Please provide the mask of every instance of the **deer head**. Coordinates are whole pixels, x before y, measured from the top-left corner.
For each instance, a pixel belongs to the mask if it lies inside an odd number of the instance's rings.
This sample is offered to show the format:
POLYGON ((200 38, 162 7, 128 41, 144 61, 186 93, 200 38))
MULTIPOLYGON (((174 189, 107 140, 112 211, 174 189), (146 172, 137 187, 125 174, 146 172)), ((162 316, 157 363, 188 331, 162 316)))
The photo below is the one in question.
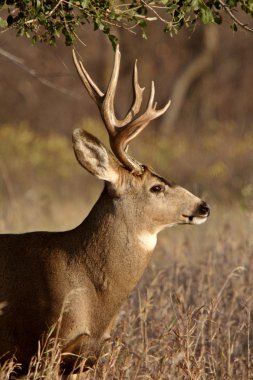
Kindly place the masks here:
POLYGON ((119 73, 121 55, 117 45, 111 78, 105 94, 101 91, 91 78, 81 62, 77 60, 75 52, 73 51, 74 62, 79 75, 88 93, 97 105, 109 135, 110 144, 113 154, 107 150, 97 138, 80 129, 75 130, 73 134, 74 151, 80 164, 95 176, 106 181, 106 186, 111 196, 119 200, 126 216, 133 224, 137 223, 141 239, 147 242, 147 246, 154 248, 157 233, 165 227, 177 224, 200 224, 205 222, 210 213, 209 206, 204 202, 186 190, 163 178, 147 166, 140 163, 128 154, 128 145, 152 120, 164 114, 170 105, 170 100, 162 109, 157 109, 157 104, 154 100, 155 92, 154 84, 152 81, 150 96, 144 114, 138 115, 141 105, 144 88, 139 87, 138 78, 137 63, 135 63, 133 73, 133 88, 134 98, 130 109, 122 120, 117 119, 114 109, 114 102, 119 73))

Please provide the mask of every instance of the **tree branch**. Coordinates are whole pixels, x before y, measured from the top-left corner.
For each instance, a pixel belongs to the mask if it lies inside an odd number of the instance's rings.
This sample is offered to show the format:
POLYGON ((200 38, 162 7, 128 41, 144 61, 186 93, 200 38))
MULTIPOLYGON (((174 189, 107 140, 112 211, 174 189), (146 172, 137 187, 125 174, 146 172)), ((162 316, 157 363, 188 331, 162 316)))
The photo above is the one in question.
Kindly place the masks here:
POLYGON ((50 81, 44 78, 37 74, 37 72, 26 65, 25 66, 24 60, 16 56, 1 48, 0 49, 0 54, 9 60, 14 64, 24 71, 31 75, 31 76, 35 78, 44 85, 57 91, 63 94, 71 97, 76 99, 80 99, 80 98, 77 94, 62 87, 54 84, 50 81))
POLYGON ((190 62, 181 75, 177 80, 175 85, 171 96, 172 104, 173 105, 170 110, 164 118, 162 123, 167 127, 163 129, 163 135, 168 135, 175 127, 175 125, 183 107, 184 101, 192 85, 197 79, 201 78, 204 74, 210 67, 213 61, 217 48, 218 42, 218 38, 217 29, 213 27, 206 27, 204 30, 204 35, 203 48, 197 57, 190 62))
POLYGON ((219 0, 219 2, 223 8, 229 15, 232 18, 235 23, 245 30, 253 33, 253 29, 251 28, 246 24, 242 22, 235 16, 231 10, 223 1, 224 0, 219 0))

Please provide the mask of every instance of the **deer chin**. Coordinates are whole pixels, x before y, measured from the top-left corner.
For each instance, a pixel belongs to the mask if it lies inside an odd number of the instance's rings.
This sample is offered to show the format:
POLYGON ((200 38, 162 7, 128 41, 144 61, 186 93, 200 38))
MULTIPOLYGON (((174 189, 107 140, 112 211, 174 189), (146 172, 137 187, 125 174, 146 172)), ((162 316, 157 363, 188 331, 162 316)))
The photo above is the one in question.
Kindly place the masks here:
POLYGON ((190 223, 195 225, 199 225, 205 223, 207 219, 207 216, 203 217, 193 217, 192 221, 190 223))
POLYGON ((194 225, 199 225, 205 223, 208 217, 208 215, 200 216, 189 216, 183 215, 184 220, 183 223, 194 225))

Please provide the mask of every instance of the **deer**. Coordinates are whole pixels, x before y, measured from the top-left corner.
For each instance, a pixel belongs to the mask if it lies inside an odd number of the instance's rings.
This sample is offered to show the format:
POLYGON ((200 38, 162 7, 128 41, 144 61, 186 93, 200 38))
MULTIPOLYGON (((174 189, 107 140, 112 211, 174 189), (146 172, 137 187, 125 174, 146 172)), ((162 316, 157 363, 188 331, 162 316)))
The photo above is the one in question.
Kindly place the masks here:
POLYGON ((36 354, 38 346, 53 325, 62 320, 56 334, 61 348, 62 372, 66 374, 80 370, 80 363, 85 359, 88 366, 96 362, 106 341, 109 339, 121 307, 142 276, 151 258, 157 242, 157 234, 166 227, 186 224, 197 225, 205 222, 210 214, 210 209, 207 203, 183 188, 157 174, 152 168, 139 162, 127 152, 131 141, 144 130, 151 121, 164 114, 171 104, 169 100, 162 109, 156 109, 154 81, 152 82, 149 98, 145 111, 140 113, 144 88, 140 87, 136 60, 132 75, 133 100, 129 110, 123 119, 118 119, 115 114, 114 103, 119 74, 121 55, 117 44, 111 78, 104 94, 91 78, 81 61, 73 49, 73 59, 78 74, 86 90, 97 106, 109 136, 110 150, 96 137, 80 128, 73 130, 73 149, 77 160, 82 167, 94 176, 104 182, 102 193, 84 221, 74 229, 62 232, 32 232, 17 234, 0 234, 0 302, 6 302, 6 306, 0 320, 0 353, 1 361, 13 356, 22 364, 22 373, 27 372, 32 355, 36 354))

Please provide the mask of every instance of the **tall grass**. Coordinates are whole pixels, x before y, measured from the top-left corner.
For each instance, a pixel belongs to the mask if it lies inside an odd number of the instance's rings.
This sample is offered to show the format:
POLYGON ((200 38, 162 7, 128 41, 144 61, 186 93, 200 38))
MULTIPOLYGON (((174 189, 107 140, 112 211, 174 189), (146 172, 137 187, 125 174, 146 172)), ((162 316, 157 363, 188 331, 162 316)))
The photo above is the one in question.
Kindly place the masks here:
MULTIPOLYGON (((204 226, 196 227, 177 227, 163 233, 152 261, 138 287, 131 295, 121 310, 111 341, 105 346, 96 366, 75 378, 91 380, 96 379, 145 379, 149 380, 168 379, 186 380, 219 379, 249 380, 253 378, 253 332, 252 328, 253 272, 253 243, 250 231, 252 227, 252 214, 236 209, 228 211, 219 208, 214 211, 212 220, 204 226)), ((49 337, 46 345, 39 348, 37 357, 33 358, 30 370, 25 379, 59 379, 60 354, 56 342, 49 337)), ((0 379, 6 379, 15 362, 10 361, 0 370, 0 379)))

